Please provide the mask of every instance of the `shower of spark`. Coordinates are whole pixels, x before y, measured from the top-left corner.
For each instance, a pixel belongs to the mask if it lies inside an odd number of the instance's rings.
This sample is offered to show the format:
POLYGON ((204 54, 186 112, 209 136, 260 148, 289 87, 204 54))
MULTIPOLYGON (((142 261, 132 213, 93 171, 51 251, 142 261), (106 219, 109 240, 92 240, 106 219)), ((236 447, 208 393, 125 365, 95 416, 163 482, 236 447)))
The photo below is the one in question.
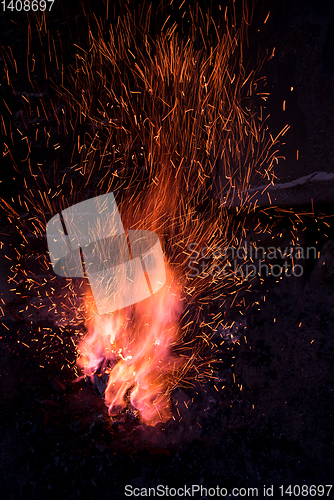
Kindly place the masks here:
MULTIPOLYGON (((258 76, 259 67, 246 68, 243 53, 254 8, 245 1, 239 1, 240 12, 236 13, 235 2, 226 8, 220 6, 215 16, 201 10, 197 2, 162 5, 155 12, 151 3, 133 7, 126 1, 115 7, 105 0, 103 16, 96 15, 82 2, 80 32, 65 42, 73 59, 66 56, 64 36, 49 30, 46 12, 28 18, 26 65, 30 91, 14 90, 21 98, 21 111, 14 121, 10 108, 2 120, 7 141, 5 154, 10 156, 15 172, 15 179, 20 181, 17 199, 1 202, 11 224, 15 222, 19 242, 10 280, 26 299, 25 319, 35 325, 46 307, 60 331, 70 327, 76 335, 77 365, 88 376, 109 374, 105 397, 111 415, 125 406, 128 397, 144 422, 152 425, 169 418, 169 396, 176 384, 188 386, 213 375, 212 333, 224 322, 223 308, 228 296, 237 297, 239 291, 251 284, 233 271, 222 277, 208 273, 189 278, 188 268, 191 244, 199 248, 206 247, 207 270, 216 266, 215 248, 235 247, 246 234, 243 215, 252 210, 252 201, 244 196, 237 223, 226 206, 213 203, 213 196, 223 192, 228 200, 246 191, 257 176, 259 184, 274 182, 273 167, 278 158, 278 137, 273 138, 266 124, 264 106, 268 93, 263 91, 265 81, 258 76), (105 317, 98 317, 89 301, 84 279, 73 280, 53 276, 46 252, 33 253, 28 233, 40 239, 45 233, 45 225, 53 215, 79 201, 111 191, 115 193, 122 217, 128 228, 155 231, 163 245, 170 280, 161 291, 140 303, 105 317), (47 162, 37 163, 35 154, 41 143, 53 163, 53 169, 47 162), (16 151, 19 141, 27 148, 21 159, 16 151), (43 91, 36 74, 44 73, 43 91), (213 314, 209 310, 213 303, 222 310, 213 314), (255 107, 254 98, 263 101, 263 109, 255 107)), ((2 47, 6 85, 14 89, 17 61, 11 47, 2 47)), ((43 336, 43 342, 53 342, 51 333, 43 336)))

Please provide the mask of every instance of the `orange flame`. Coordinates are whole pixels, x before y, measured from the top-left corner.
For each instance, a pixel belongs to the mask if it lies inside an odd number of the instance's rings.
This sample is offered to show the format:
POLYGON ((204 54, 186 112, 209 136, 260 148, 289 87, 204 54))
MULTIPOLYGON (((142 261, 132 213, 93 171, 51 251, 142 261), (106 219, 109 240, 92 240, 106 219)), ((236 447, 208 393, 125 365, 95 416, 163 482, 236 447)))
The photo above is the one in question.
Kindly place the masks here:
MULTIPOLYGON (((134 305, 107 315, 99 316, 95 314, 87 321, 88 333, 85 338, 80 341, 77 347, 80 356, 76 362, 85 375, 93 377, 97 370, 102 366, 104 370, 109 376, 107 387, 105 391, 105 402, 110 415, 116 415, 127 406, 126 400, 130 391, 130 403, 138 412, 143 423, 154 426, 158 421, 165 422, 170 418, 171 414, 169 403, 169 397, 173 373, 182 363, 182 359, 173 354, 173 347, 178 341, 178 321, 181 314, 182 306, 179 289, 172 281, 172 273, 167 268, 167 281, 163 288, 148 298, 134 305)), ((86 307, 91 308, 91 297, 86 297, 86 307)))

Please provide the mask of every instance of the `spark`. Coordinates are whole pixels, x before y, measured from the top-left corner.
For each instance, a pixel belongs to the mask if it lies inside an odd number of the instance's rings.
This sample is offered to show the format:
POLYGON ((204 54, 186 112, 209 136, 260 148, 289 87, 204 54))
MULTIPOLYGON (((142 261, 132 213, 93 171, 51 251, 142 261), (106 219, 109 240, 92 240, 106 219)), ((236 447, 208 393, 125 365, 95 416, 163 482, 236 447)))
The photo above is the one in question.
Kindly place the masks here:
MULTIPOLYGON (((166 264, 171 280, 164 298, 170 312, 177 308, 177 318, 169 324, 165 317, 158 325, 165 335, 145 344, 146 353, 139 356, 141 345, 132 353, 131 346, 139 325, 146 331, 156 322, 153 314, 141 311, 131 331, 122 315, 113 315, 113 321, 121 320, 122 325, 114 326, 104 347, 116 363, 110 374, 107 398, 111 409, 114 403, 115 388, 121 379, 114 376, 129 364, 129 380, 136 384, 137 396, 132 388, 133 399, 143 414, 150 411, 140 405, 138 394, 145 396, 142 368, 168 342, 162 363, 154 368, 159 375, 155 391, 155 401, 162 400, 161 408, 152 409, 152 423, 171 415, 167 410, 171 392, 177 386, 189 387, 214 377, 213 362, 219 359, 212 339, 219 326, 228 329, 223 315, 227 307, 239 304, 241 292, 249 287, 249 281, 232 270, 224 276, 213 278, 209 272, 215 262, 214 248, 239 247, 241 235, 247 236, 247 216, 256 205, 244 194, 259 175, 258 185, 272 186, 275 180, 274 168, 278 161, 280 139, 288 130, 288 125, 274 138, 267 126, 264 108, 256 109, 253 97, 258 96, 265 101, 269 96, 258 73, 261 64, 248 72, 243 61, 242 45, 247 38, 253 10, 243 0, 240 21, 237 26, 235 9, 225 8, 219 24, 189 3, 190 29, 183 17, 179 25, 174 21, 173 4, 165 13, 153 39, 150 31, 155 21, 151 6, 137 5, 133 12, 119 4, 119 13, 114 20, 108 10, 107 19, 90 16, 81 2, 84 15, 87 45, 69 38, 75 55, 73 62, 65 63, 61 33, 52 36, 46 16, 29 17, 26 64, 31 90, 19 95, 22 103, 20 125, 15 130, 11 112, 5 101, 6 113, 1 116, 2 127, 11 137, 4 153, 12 158, 15 171, 22 183, 18 198, 10 204, 2 200, 1 207, 11 224, 14 220, 20 250, 14 257, 12 273, 13 291, 26 299, 20 314, 41 320, 44 309, 53 318, 54 328, 40 330, 44 333, 42 351, 58 342, 66 344, 61 328, 70 328, 77 333, 67 343, 77 349, 78 365, 84 366, 83 342, 92 324, 104 326, 96 312, 85 279, 59 279, 51 274, 49 257, 44 249, 33 250, 30 235, 43 238, 48 219, 71 205, 87 199, 93 185, 97 195, 112 191, 116 193, 118 206, 128 229, 142 229, 156 232, 164 245, 166 264), (208 248, 205 258, 196 259, 194 265, 207 261, 206 273, 189 276, 190 246, 194 241, 199 248, 208 248), (42 140, 52 152, 52 166, 34 162, 36 147, 42 140), (127 331, 128 343, 112 348, 110 340, 114 332, 127 331), (45 80, 54 91, 42 92, 34 75, 37 67, 43 70, 45 80), (48 48, 40 61, 32 53, 34 42, 48 48), (232 214, 229 203, 238 196, 242 205, 232 214), (207 314, 214 300, 220 310, 209 318, 207 314), (25 146, 24 158, 18 158, 16 151, 21 141, 25 146), (25 133, 32 122, 37 123, 33 134, 25 133), (68 148, 67 165, 63 166, 63 154, 68 148), (202 41, 199 49, 194 42, 194 34, 202 41), (40 304, 28 298, 35 295, 41 298, 40 304), (212 202, 224 198, 228 203, 212 202), (31 292, 27 298, 21 289, 31 292)), ((12 88, 12 80, 18 69, 12 49, 2 49, 7 85, 12 88)), ((255 230, 259 233, 270 233, 272 222, 264 227, 260 220, 255 230)), ((221 264, 229 262, 226 255, 221 264)), ((115 343, 122 341, 115 335, 115 343)))

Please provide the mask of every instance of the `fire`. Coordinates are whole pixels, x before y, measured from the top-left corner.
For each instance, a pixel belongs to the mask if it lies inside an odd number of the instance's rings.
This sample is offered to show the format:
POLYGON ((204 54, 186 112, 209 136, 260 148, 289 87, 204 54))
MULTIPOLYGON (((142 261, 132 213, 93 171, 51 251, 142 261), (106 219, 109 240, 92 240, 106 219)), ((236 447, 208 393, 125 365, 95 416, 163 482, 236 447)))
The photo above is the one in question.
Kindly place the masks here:
POLYGON ((171 381, 175 372, 183 363, 182 358, 173 354, 173 346, 179 342, 178 322, 183 308, 179 289, 172 279, 172 273, 169 268, 169 279, 163 288, 146 299, 129 307, 116 311, 109 315, 92 314, 91 298, 87 295, 87 307, 91 316, 87 321, 87 336, 79 342, 77 349, 79 353, 77 363, 85 375, 92 377, 99 371, 109 376, 105 394, 105 402, 110 415, 116 415, 127 406, 127 398, 130 392, 129 402, 138 411, 141 419, 145 424, 154 425, 159 421, 166 422, 171 416, 169 401, 171 381))
MULTIPOLYGON (((18 312, 42 332, 39 341, 41 351, 69 328, 79 339, 77 365, 85 376, 108 378, 104 399, 112 416, 131 403, 144 423, 152 425, 170 418, 169 396, 176 384, 188 386, 213 376, 211 336, 225 322, 223 309, 233 297, 232 304, 238 306, 238 290, 252 286, 234 272, 222 277, 210 272, 216 265, 215 248, 239 247, 241 238, 247 236, 246 218, 257 200, 246 192, 250 186, 275 183, 274 166, 278 160, 279 135, 273 137, 266 123, 264 107, 253 104, 254 95, 265 102, 268 96, 259 73, 260 62, 251 70, 244 61, 243 50, 252 20, 253 2, 241 1, 238 22, 234 2, 223 11, 217 3, 215 16, 201 10, 196 2, 184 2, 178 7, 171 2, 158 12, 146 1, 130 9, 127 2, 115 2, 118 8, 108 10, 100 17, 80 1, 81 34, 65 41, 65 35, 49 29, 49 20, 45 13, 29 17, 27 52, 25 65, 31 89, 20 98, 22 121, 2 117, 6 138, 6 157, 12 159, 17 182, 21 187, 16 200, 0 202, 0 208, 15 225, 19 243, 12 269, 11 285, 31 303, 18 312), (115 192, 129 231, 148 230, 161 234, 165 249, 167 280, 162 289, 139 303, 107 315, 97 316, 91 296, 83 292, 85 279, 59 279, 52 272, 47 251, 30 249, 31 236, 42 239, 51 217, 75 204, 111 191, 115 192), (192 277, 189 272, 192 249, 208 250, 197 265, 207 262, 207 272, 192 277), (233 215, 228 206, 238 194, 242 205, 233 215), (42 92, 38 85, 42 72, 52 91, 42 92), (68 63, 63 52, 65 46, 71 46, 76 57, 68 63), (52 149, 53 171, 44 164, 44 151, 51 158, 47 148, 52 149), (56 333, 49 326, 49 315, 53 315, 56 333), (27 148, 26 158, 20 157, 23 143, 27 148), (42 58, 35 58, 39 45, 42 58), (87 334, 81 334, 84 322, 87 334)), ((2 51, 8 91, 11 96, 17 74, 15 55, 10 48, 2 51)))

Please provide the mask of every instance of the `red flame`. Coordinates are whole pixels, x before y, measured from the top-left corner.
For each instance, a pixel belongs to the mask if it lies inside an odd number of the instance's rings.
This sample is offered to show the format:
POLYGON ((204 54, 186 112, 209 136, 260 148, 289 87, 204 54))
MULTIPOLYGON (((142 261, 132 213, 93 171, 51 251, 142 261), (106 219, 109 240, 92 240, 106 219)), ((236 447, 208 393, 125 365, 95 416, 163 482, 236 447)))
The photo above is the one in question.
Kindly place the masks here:
MULTIPOLYGON (((182 365, 182 358, 177 357, 173 352, 173 347, 178 341, 178 321, 180 317, 182 306, 179 289, 172 281, 172 272, 167 270, 167 280, 162 289, 148 298, 134 305, 107 315, 99 316, 95 314, 87 321, 88 333, 85 338, 80 341, 77 348, 80 355, 77 361, 78 366, 82 369, 85 375, 93 377, 94 373, 102 367, 109 376, 107 387, 105 391, 105 402, 109 409, 109 415, 115 415, 127 405, 126 398, 129 393, 131 405, 138 410, 142 422, 149 425, 167 421, 171 415, 169 396, 172 385, 173 373, 182 365)), ((85 305, 90 309, 91 299, 88 294, 85 305)))

